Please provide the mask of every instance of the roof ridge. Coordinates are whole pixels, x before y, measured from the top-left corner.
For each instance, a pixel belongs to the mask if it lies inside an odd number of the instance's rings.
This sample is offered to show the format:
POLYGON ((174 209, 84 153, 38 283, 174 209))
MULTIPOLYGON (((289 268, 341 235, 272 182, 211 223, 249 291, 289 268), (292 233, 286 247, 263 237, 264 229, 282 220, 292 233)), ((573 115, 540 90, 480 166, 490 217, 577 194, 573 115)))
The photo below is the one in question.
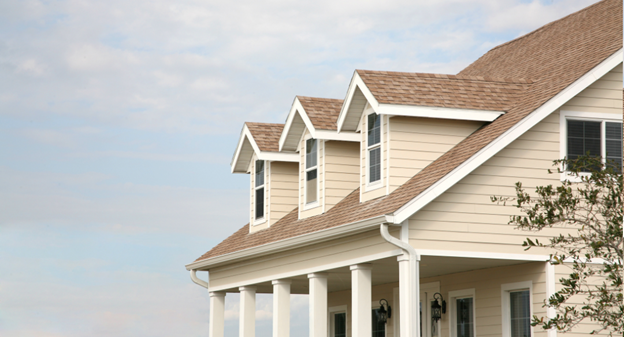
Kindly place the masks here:
POLYGON ((589 6, 583 8, 575 12, 571 13, 564 17, 548 23, 532 31, 511 40, 503 43, 494 47, 487 52, 488 53, 507 45, 518 42, 519 41, 539 32, 540 32, 548 27, 567 19, 571 16, 573 16, 586 11, 608 0, 601 0, 589 6))
POLYGON ((246 121, 243 123, 247 124, 264 125, 268 125, 283 126, 286 124, 282 123, 272 123, 256 122, 252 122, 246 121))
POLYGON ((487 82, 504 83, 529 84, 536 82, 532 79, 522 78, 501 77, 483 76, 451 74, 428 73, 414 72, 387 71, 375 70, 356 69, 357 72, 362 72, 370 74, 373 73, 387 74, 391 73, 394 74, 402 74, 416 76, 420 77, 441 78, 445 78, 451 80, 467 80, 487 82))
POLYGON ((330 98, 318 97, 306 96, 300 95, 296 95, 297 98, 315 99, 320 100, 329 100, 344 101, 344 99, 336 98, 330 98))

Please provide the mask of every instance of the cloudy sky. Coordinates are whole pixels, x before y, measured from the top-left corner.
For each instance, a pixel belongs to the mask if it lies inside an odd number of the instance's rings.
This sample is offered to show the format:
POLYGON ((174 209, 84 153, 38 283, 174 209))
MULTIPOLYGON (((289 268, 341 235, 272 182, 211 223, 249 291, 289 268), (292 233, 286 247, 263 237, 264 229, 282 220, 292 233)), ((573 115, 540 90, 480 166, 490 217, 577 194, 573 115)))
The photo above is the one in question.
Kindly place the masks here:
MULTIPOLYGON (((229 174, 229 164, 243 121, 283 122, 295 95, 343 98, 354 69, 391 70, 454 74, 491 48, 584 7, 597 0, 549 0, 323 1, 106 0, 1 0, 0 5, 0 335, 4 337, 25 336, 208 336, 208 298, 206 290, 192 283, 184 266, 246 223, 248 176, 229 174)), ((307 296, 293 296, 292 335, 307 335, 307 296)), ((271 296, 258 297, 258 336, 271 336, 271 296)), ((226 335, 238 335, 237 295, 227 295, 226 335)))

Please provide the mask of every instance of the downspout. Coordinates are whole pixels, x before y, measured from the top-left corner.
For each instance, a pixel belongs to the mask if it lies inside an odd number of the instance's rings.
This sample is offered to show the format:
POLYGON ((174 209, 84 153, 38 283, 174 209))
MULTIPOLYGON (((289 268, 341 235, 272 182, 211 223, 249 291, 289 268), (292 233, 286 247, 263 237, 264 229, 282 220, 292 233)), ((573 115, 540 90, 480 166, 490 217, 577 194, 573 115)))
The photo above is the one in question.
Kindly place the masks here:
MULTIPOLYGON (((380 232, 382 237, 388 242, 402 249, 409 259, 409 289, 412 290, 408 298, 410 311, 413 317, 408 321, 412 322, 410 329, 410 336, 415 337, 420 335, 419 308, 420 297, 419 282, 419 274, 418 261, 420 261, 420 256, 416 250, 408 243, 402 241, 390 235, 388 227, 389 227, 389 223, 382 223, 380 226, 380 232)), ((404 226, 407 225, 405 222, 404 226)))
POLYGON ((209 286, 208 282, 205 281, 198 278, 196 274, 197 269, 191 269, 190 271, 190 275, 193 282, 207 289, 209 288, 209 286))

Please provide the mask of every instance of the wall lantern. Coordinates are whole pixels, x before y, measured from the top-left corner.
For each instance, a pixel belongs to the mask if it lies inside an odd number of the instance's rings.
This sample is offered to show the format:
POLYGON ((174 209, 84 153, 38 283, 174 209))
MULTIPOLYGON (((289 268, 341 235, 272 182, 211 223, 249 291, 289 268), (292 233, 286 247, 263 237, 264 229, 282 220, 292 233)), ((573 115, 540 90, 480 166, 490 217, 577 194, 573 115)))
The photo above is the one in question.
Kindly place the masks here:
POLYGON ((387 299, 382 299, 378 302, 380 303, 380 307, 378 311, 378 322, 381 323, 386 323, 388 318, 392 318, 391 317, 392 310, 388 303, 387 299), (387 307, 387 312, 384 307, 384 303, 382 302, 385 302, 385 306, 387 307))
POLYGON ((446 313, 446 301, 445 301, 440 293, 435 293, 433 296, 434 301, 431 302, 431 310, 432 320, 436 322, 437 322, 441 319, 442 315, 442 314, 446 313), (441 306, 438 301, 439 300, 441 300, 441 306))

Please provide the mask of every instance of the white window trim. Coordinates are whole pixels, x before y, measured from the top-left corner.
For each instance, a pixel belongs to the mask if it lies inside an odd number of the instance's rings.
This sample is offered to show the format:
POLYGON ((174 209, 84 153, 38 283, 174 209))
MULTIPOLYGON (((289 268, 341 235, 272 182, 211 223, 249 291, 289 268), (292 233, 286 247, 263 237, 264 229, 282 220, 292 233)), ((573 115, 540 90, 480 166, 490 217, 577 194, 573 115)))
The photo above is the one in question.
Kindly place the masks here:
POLYGON ((320 206, 319 200, 320 196, 320 190, 319 186, 320 176, 320 169, 319 160, 321 143, 321 139, 316 139, 317 143, 317 165, 311 168, 307 168, 307 140, 314 138, 309 134, 304 140, 304 147, 303 151, 304 155, 304 163, 303 168, 304 172, 303 183, 303 210, 308 210, 320 206), (316 200, 312 202, 307 202, 307 172, 314 169, 318 170, 317 171, 317 189, 316 200))
POLYGON ((345 320, 346 324, 347 334, 347 336, 349 331, 348 316, 347 305, 342 305, 338 306, 333 306, 328 308, 328 336, 331 337, 335 337, 334 333, 335 329, 335 322, 333 318, 333 315, 339 313, 345 313, 345 320))
MULTIPOLYGON (((511 318, 510 305, 510 294, 512 291, 529 290, 529 295, 530 317, 533 317, 533 294, 532 281, 522 281, 524 282, 519 282, 504 284, 501 285, 501 295, 502 329, 502 337, 511 337, 511 326, 510 322, 511 318)), ((531 336, 535 336, 534 331, 532 325, 530 328, 531 336)))
POLYGON ((377 114, 380 119, 380 142, 372 146, 368 146, 368 116, 372 114, 376 114, 376 112, 372 108, 369 110, 365 110, 364 115, 366 123, 365 128, 365 138, 364 140, 366 148, 365 160, 366 178, 366 191, 373 191, 384 187, 384 177, 383 172, 384 168, 383 164, 384 149, 383 143, 384 138, 383 125, 384 116, 377 114), (378 147, 380 150, 380 179, 374 182, 370 182, 370 151, 378 147))
POLYGON ((252 226, 255 226, 263 224, 267 221, 267 201, 266 203, 267 195, 267 191, 266 187, 267 179, 267 165, 268 161, 261 160, 264 162, 263 176, 264 174, 264 183, 260 186, 255 186, 255 178, 256 174, 255 171, 256 167, 256 163, 259 159, 254 158, 253 165, 253 186, 254 196, 253 194, 254 202, 254 206, 252 218, 253 218, 252 226), (263 213, 263 217, 259 218, 256 218, 256 209, 257 205, 256 198, 256 191, 260 188, 264 188, 264 200, 265 198, 263 213))
POLYGON ((449 331, 451 337, 457 337, 456 324, 457 319, 456 316, 455 300, 462 298, 472 298, 473 308, 473 336, 477 336, 476 333, 476 302, 475 289, 471 288, 467 289, 453 291, 449 291, 448 294, 449 302, 448 311, 450 315, 449 324, 449 331))
MULTIPOLYGON (((601 113, 578 111, 572 111, 560 110, 560 154, 559 158, 567 157, 567 119, 576 120, 596 121, 601 122, 601 157, 605 160, 606 149, 605 144, 605 122, 622 122, 623 118, 621 114, 601 113)), ((560 174, 560 181, 568 180, 572 182, 579 182, 582 180, 578 177, 573 177, 569 172, 565 171, 560 174)), ((587 173, 581 173, 581 175, 590 175, 587 173)))

